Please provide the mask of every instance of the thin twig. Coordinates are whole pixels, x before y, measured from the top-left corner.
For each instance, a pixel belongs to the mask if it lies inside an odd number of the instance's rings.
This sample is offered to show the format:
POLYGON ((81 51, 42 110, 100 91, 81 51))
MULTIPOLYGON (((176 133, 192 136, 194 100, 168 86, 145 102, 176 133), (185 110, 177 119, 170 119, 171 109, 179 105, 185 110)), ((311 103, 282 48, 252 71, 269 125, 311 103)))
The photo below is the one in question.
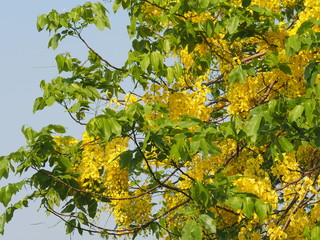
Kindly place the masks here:
POLYGON ((153 179, 159 184, 164 187, 172 190, 175 191, 179 192, 186 196, 186 197, 191 198, 189 195, 180 189, 175 187, 173 187, 162 182, 156 177, 154 172, 153 172, 151 167, 148 161, 148 160, 144 154, 135 137, 135 134, 132 139, 142 156, 153 179))
POLYGON ((35 170, 47 176, 52 178, 56 181, 59 182, 70 189, 74 190, 78 192, 89 194, 99 197, 103 199, 112 200, 129 200, 138 198, 146 194, 148 194, 157 188, 161 186, 171 178, 178 170, 179 169, 176 169, 161 182, 161 184, 159 184, 147 190, 140 194, 134 196, 128 197, 124 197, 118 198, 110 197, 103 195, 90 191, 80 189, 72 186, 62 180, 51 174, 47 173, 44 171, 40 169, 36 169, 35 167, 31 167, 35 170))
POLYGON ((79 32, 75 30, 77 34, 77 35, 81 41, 85 44, 88 49, 97 56, 110 67, 116 70, 123 72, 127 72, 127 70, 120 68, 119 68, 115 66, 110 63, 105 59, 98 53, 84 40, 79 32))
MULTIPOLYGON (((102 230, 100 231, 96 230, 85 229, 81 227, 75 226, 74 227, 88 232, 95 233, 102 233, 102 231, 107 231, 106 232, 110 235, 119 236, 134 233, 149 226, 152 223, 161 218, 165 216, 176 209, 186 204, 191 200, 189 198, 181 203, 169 209, 162 214, 141 225, 137 227, 134 227, 130 229, 109 229, 101 227, 92 223, 93 222, 86 221, 89 225, 93 227, 102 230)), ((69 222, 63 218, 67 218, 65 217, 73 218, 77 218, 83 220, 81 221, 85 221, 86 220, 78 217, 79 216, 63 214, 56 211, 49 207, 49 206, 45 205, 45 208, 56 216, 58 217, 65 222, 69 222)))
POLYGON ((248 62, 249 61, 255 58, 258 58, 266 54, 266 52, 260 52, 262 53, 257 53, 255 54, 242 59, 241 62, 242 63, 248 62))

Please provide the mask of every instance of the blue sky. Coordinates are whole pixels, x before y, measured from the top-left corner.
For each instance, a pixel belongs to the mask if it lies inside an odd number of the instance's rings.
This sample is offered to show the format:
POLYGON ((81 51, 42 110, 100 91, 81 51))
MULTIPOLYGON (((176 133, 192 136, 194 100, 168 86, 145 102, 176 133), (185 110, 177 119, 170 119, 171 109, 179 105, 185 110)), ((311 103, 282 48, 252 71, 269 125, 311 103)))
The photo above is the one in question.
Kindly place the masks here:
MULTIPOLYGON (((81 42, 75 38, 66 39, 55 51, 47 48, 47 43, 50 37, 48 33, 44 31, 39 33, 36 29, 36 17, 55 9, 59 12, 66 11, 87 1, 75 0, 61 0, 49 1, 39 0, 19 1, 3 1, 0 17, 1 30, 0 47, 0 74, 1 92, 0 97, 1 107, 0 130, 1 134, 0 143, 0 156, 15 151, 26 143, 20 129, 22 125, 31 126, 37 130, 49 124, 60 124, 68 127, 68 134, 79 137, 84 129, 71 120, 61 107, 54 106, 32 115, 32 108, 34 99, 42 94, 38 84, 42 80, 49 80, 59 75, 55 67, 55 56, 60 53, 70 52, 72 56, 80 58, 85 57, 87 50, 81 42)), ((3 240, 29 239, 40 240, 101 239, 97 236, 91 237, 87 234, 82 237, 78 235, 65 235, 64 225, 52 216, 47 217, 44 211, 35 203, 27 209, 17 211, 12 221, 6 226, 5 235, 0 237, 3 240)), ((110 19, 112 29, 101 32, 94 28, 84 31, 83 36, 92 46, 98 52, 113 64, 120 66, 125 60, 130 43, 126 33, 127 16, 121 11, 115 15, 111 14, 110 19)), ((0 188, 10 182, 14 182, 19 179, 13 175, 6 181, 0 180, 0 188)), ((111 3, 105 2, 111 12, 111 3)), ((5 209, 0 205, 0 214, 5 209)))

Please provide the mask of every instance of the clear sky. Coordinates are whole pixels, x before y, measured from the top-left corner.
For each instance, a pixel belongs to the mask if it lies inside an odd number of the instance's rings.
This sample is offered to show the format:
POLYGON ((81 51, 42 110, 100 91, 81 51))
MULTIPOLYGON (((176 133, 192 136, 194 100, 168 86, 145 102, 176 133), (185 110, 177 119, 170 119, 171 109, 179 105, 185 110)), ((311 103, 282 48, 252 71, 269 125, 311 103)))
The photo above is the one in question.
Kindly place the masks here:
MULTIPOLYGON (((22 1, 12 0, 2 2, 1 6, 0 23, 1 28, 0 39, 0 67, 1 73, 0 77, 1 89, 0 99, 1 107, 0 130, 1 134, 0 143, 0 156, 9 154, 25 144, 21 129, 22 125, 31 126, 37 130, 49 124, 60 124, 68 127, 68 134, 78 137, 84 129, 71 120, 61 107, 55 106, 46 109, 32 115, 33 100, 42 94, 38 83, 44 79, 48 81, 58 75, 54 59, 57 54, 69 51, 73 57, 83 58, 88 50, 75 38, 66 39, 55 51, 46 48, 50 35, 45 31, 38 33, 36 29, 36 20, 37 16, 55 9, 59 12, 66 11, 79 4, 86 2, 81 0, 57 0, 53 1, 37 0, 22 1)), ((100 239, 99 236, 91 237, 87 234, 82 237, 78 235, 65 235, 64 224, 59 222, 54 216, 47 217, 43 209, 38 209, 37 202, 26 209, 16 211, 14 218, 6 227, 4 236, 0 236, 1 240, 18 240, 22 239, 31 240, 65 240, 100 239)), ((127 17, 122 11, 110 17, 112 31, 108 30, 101 32, 94 28, 85 31, 83 36, 98 52, 112 63, 119 66, 125 61, 130 44, 126 31, 127 17)), ((7 184, 5 183, 18 181, 18 177, 10 176, 7 181, 0 180, 0 188, 7 184)), ((110 0, 105 2, 112 14, 110 0)), ((5 209, 0 206, 0 215, 5 209)))

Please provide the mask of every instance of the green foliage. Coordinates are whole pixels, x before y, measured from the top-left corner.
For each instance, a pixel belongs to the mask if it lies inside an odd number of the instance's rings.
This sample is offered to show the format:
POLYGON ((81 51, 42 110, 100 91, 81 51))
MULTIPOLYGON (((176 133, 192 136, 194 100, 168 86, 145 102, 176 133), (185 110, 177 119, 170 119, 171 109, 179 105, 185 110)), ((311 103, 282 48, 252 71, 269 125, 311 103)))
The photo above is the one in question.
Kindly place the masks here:
MULTIPOLYGON (((267 232, 269 223, 277 222, 284 230, 290 223, 291 214, 295 213, 291 206, 302 206, 308 216, 317 202, 311 200, 316 194, 310 192, 303 197, 306 202, 297 202, 299 193, 295 192, 292 203, 283 203, 285 194, 280 191, 314 174, 318 177, 319 160, 316 153, 320 150, 320 85, 319 81, 320 65, 317 57, 300 66, 304 69, 301 78, 305 85, 305 92, 292 96, 287 82, 274 86, 280 82, 282 77, 296 78, 292 59, 305 51, 310 53, 319 51, 320 34, 314 30, 320 22, 312 18, 302 23, 295 34, 284 37, 282 44, 271 42, 270 32, 277 33, 280 21, 288 29, 297 22, 295 17, 301 10, 298 3, 292 9, 284 7, 277 12, 265 7, 253 5, 251 0, 241 0, 237 6, 231 1, 216 0, 190 1, 170 1, 165 5, 160 1, 115 0, 112 8, 115 13, 121 9, 127 12, 130 19, 127 26, 128 35, 132 43, 126 62, 121 67, 115 66, 92 48, 82 36, 82 31, 92 26, 100 30, 110 29, 109 17, 110 3, 88 2, 61 14, 55 10, 39 16, 37 22, 37 31, 47 31, 52 34, 47 46, 54 50, 58 48, 60 42, 69 37, 76 37, 88 50, 87 58, 82 60, 72 57, 70 53, 58 53, 55 59, 59 76, 48 82, 44 80, 39 84, 44 94, 34 100, 33 113, 57 103, 62 106, 73 120, 84 127, 91 140, 87 142, 67 136, 65 127, 51 124, 38 131, 31 128, 21 127, 28 145, 7 156, 0 156, 0 180, 14 174, 31 173, 31 177, 17 183, 11 183, 0 189, 0 201, 7 210, 0 216, 0 234, 4 233, 5 224, 11 220, 16 209, 28 206, 29 201, 40 199, 40 208, 65 220, 66 235, 77 232, 99 233, 103 237, 130 235, 133 239, 138 235, 153 234, 158 240, 167 235, 174 239, 190 240, 211 239, 237 239, 241 229, 261 234, 264 239, 271 238, 267 232), (267 179, 277 195, 280 204, 277 209, 264 199, 250 192, 245 192, 236 186, 236 181, 247 177, 244 162, 244 154, 259 167, 254 179, 267 179), (87 179, 80 181, 81 175, 79 168, 86 146, 99 147, 106 159, 111 155, 110 165, 116 163, 117 171, 109 171, 101 161, 98 167, 98 178, 91 182, 87 179), (274 167, 276 161, 281 162, 288 156, 305 146, 313 148, 312 161, 300 163, 298 171, 300 179, 287 180, 278 176, 274 167), (248 110, 232 113, 230 109, 230 89, 243 86, 251 79, 262 75, 263 88, 253 90, 249 87, 238 95, 246 96, 251 91, 257 91, 258 98, 252 100, 250 95, 248 110), (102 211, 105 202, 111 211, 116 212, 117 200, 132 204, 119 210, 125 220, 129 211, 134 213, 130 224, 113 229, 97 225, 95 219, 102 211), (209 90, 201 96, 210 99, 200 106, 207 109, 208 118, 201 118, 200 110, 193 115, 183 111, 200 96, 194 96, 183 106, 183 97, 196 93, 201 87, 209 90), (128 182, 132 188, 128 189, 122 200, 113 188, 114 182, 102 182, 109 177, 123 177, 128 173, 128 182), (120 138, 129 139, 129 147, 116 156, 105 146, 120 138), (17 203, 12 203, 12 197, 26 185, 32 188, 32 192, 17 203), (143 222, 137 222, 141 214, 137 206, 141 208, 154 207, 150 216, 143 222), (182 107, 177 107, 182 114, 172 118, 173 111, 171 107, 178 98, 182 107), (178 58, 182 52, 191 56, 192 66, 178 58), (260 52, 258 42, 252 43, 253 39, 257 39, 267 45, 268 51, 260 52), (220 159, 219 163, 203 170, 208 159, 220 159), (211 13, 213 18, 194 20, 203 13, 211 13), (273 82, 269 83, 269 73, 280 72, 273 82), (233 46, 230 52, 226 45, 214 42, 215 38, 233 46), (196 80, 203 76, 209 79, 200 86, 196 80), (205 55, 197 48, 203 45, 209 46, 205 55), (239 219, 228 225, 223 214, 233 219, 239 219), (132 91, 126 89, 129 78, 134 86, 132 91), (126 100, 129 94, 137 99, 132 101, 126 100), (171 197, 167 203, 163 194, 167 194, 171 197), (196 171, 193 175, 187 172, 188 168, 196 171), (148 6, 157 10, 145 12, 148 6), (148 204, 145 199, 146 195, 152 198, 148 204), (230 141, 236 145, 228 150, 230 141), (171 201, 178 201, 171 207, 171 201)), ((304 238, 309 239, 320 239, 320 224, 313 224, 304 229, 304 238)), ((98 161, 94 152, 91 148, 92 162, 98 161)), ((118 188, 122 188, 120 179, 116 184, 118 188)))

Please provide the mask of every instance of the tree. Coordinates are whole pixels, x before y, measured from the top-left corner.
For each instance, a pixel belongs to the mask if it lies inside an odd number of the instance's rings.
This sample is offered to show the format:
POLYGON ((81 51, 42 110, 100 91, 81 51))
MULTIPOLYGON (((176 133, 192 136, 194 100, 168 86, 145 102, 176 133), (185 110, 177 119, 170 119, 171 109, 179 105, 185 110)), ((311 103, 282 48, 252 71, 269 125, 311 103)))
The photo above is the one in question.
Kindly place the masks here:
POLYGON ((56 61, 60 76, 48 82, 42 81, 43 96, 35 100, 34 113, 58 102, 75 122, 85 126, 82 140, 67 135, 64 126, 50 124, 39 131, 28 128, 21 128, 28 145, 0 159, 0 178, 7 178, 9 174, 32 173, 29 179, 0 188, 0 201, 7 209, 0 219, 0 232, 3 233, 5 223, 11 220, 16 209, 27 207, 32 199, 41 199, 40 207, 66 222, 66 233, 79 232, 99 233, 103 238, 125 236, 153 236, 163 239, 320 239, 319 169, 320 165, 320 76, 320 2, 305 0, 262 1, 258 0, 205 0, 197 1, 175 0, 116 0, 113 4, 113 11, 123 8, 129 15, 128 33, 133 43, 124 66, 117 66, 94 50, 80 33, 93 24, 101 31, 110 27, 107 15, 111 5, 107 2, 88 2, 62 14, 54 10, 38 17, 37 28, 52 33, 48 46, 55 50, 66 37, 75 36, 88 50, 88 59, 80 60, 67 53, 57 54, 56 61), (108 228, 97 224, 99 218, 110 213, 114 215, 116 226, 108 228), (12 204, 11 199, 26 184, 34 190, 18 202, 12 204), (128 90, 127 81, 133 82, 133 88, 128 90))

